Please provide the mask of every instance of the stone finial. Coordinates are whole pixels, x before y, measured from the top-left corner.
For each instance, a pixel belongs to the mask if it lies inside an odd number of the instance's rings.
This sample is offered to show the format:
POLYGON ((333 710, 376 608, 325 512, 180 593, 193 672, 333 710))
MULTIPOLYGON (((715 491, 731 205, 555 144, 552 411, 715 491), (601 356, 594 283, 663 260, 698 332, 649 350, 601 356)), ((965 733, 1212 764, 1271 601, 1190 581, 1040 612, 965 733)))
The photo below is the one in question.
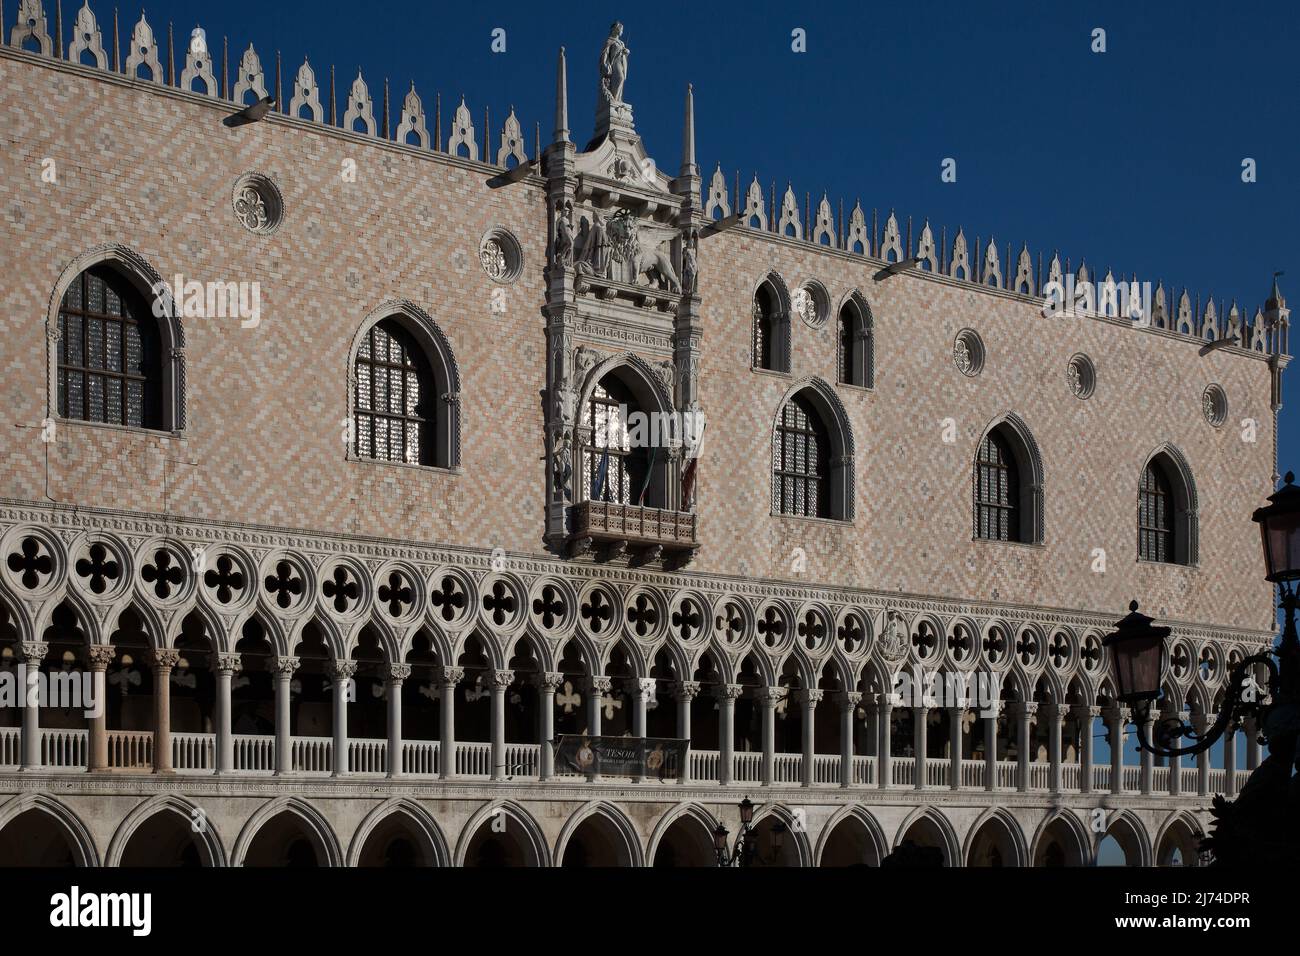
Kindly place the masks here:
POLYGON ((1184 289, 1179 299, 1176 316, 1175 331, 1188 335, 1195 335, 1192 309, 1188 292, 1184 289))
POLYGON ((902 241, 898 221, 895 214, 891 209, 886 221, 879 251, 877 256, 884 261, 900 261, 904 258, 902 246, 902 241), (889 258, 892 251, 894 259, 889 258))
POLYGON ((985 250, 981 280, 982 285, 992 285, 996 288, 1003 288, 1003 280, 998 249, 994 239, 990 238, 985 250))
POLYGON ((289 110, 290 115, 300 118, 302 109, 306 107, 311 112, 311 118, 316 122, 323 122, 324 112, 319 96, 319 91, 314 72, 306 58, 298 70, 294 82, 294 91, 289 110))
POLYGON ((399 143, 409 144, 408 138, 413 132, 416 136, 418 145, 427 150, 430 146, 430 138, 426 123, 425 115, 421 100, 412 81, 410 89, 404 98, 399 125, 397 131, 396 138, 399 143))
POLYGON ((1207 303, 1203 314, 1200 334, 1200 338, 1210 341, 1218 340, 1219 336, 1218 316, 1212 297, 1207 303))
POLYGON ((143 14, 133 29, 131 41, 131 52, 126 61, 126 75, 133 79, 137 78, 140 65, 148 66, 150 72, 149 79, 158 84, 162 79, 162 69, 158 56, 158 47, 151 27, 143 14))
POLYGON ((201 79, 204 84, 204 92, 209 96, 218 96, 218 85, 212 69, 212 59, 208 49, 204 30, 196 25, 192 32, 187 50, 185 67, 181 74, 180 87, 185 90, 193 92, 193 85, 196 79, 201 79))
POLYGON ((817 244, 826 244, 833 248, 837 245, 834 216, 827 195, 824 193, 817 210, 812 236, 812 241, 817 244))
POLYGON ((707 218, 713 219, 720 218, 714 214, 721 211, 721 218, 725 218, 731 215, 731 208, 729 200, 726 179, 723 174, 719 162, 710 181, 704 211, 707 218))
POLYGON ((742 213, 742 221, 747 226, 752 226, 754 218, 758 220, 758 228, 764 230, 768 229, 768 222, 762 188, 755 173, 754 178, 747 190, 744 209, 742 213))
POLYGON ((518 164, 522 165, 528 161, 523 145, 523 136, 520 124, 512 105, 510 112, 503 125, 500 139, 500 143, 496 156, 496 165, 506 167, 509 156, 514 156, 518 164))
POLYGON ((88 51, 93 55, 99 69, 108 69, 108 57, 103 45, 102 34, 94 14, 86 1, 75 16, 73 40, 68 46, 67 59, 75 63, 80 63, 82 53, 88 51))
POLYGON ((960 227, 954 240, 949 265, 949 276, 955 278, 970 279, 972 275, 966 238, 963 231, 960 227))
POLYGON ((463 95, 454 115, 452 132, 447 142, 447 153, 454 156, 458 155, 459 147, 464 146, 467 152, 467 157, 471 160, 478 160, 479 153, 475 137, 475 130, 470 112, 463 95))
POLYGON ((355 123, 359 120, 363 123, 366 133, 371 136, 376 136, 376 122, 373 110, 373 103, 360 69, 357 76, 353 82, 349 94, 347 107, 343 119, 343 129, 350 131, 355 131, 355 123))
POLYGON ((41 55, 54 56, 53 43, 48 31, 47 21, 41 0, 22 0, 19 7, 18 18, 10 33, 9 46, 21 49, 26 41, 31 39, 37 42, 41 55))
POLYGON ((856 201, 853 209, 850 214, 845 241, 845 247, 848 251, 863 255, 871 255, 871 244, 867 229, 864 211, 859 201, 856 201))
POLYGON ((1118 288, 1112 272, 1108 270, 1099 287, 1098 310, 1101 315, 1112 317, 1117 317, 1120 313, 1118 297, 1118 288))
POLYGON ((779 235, 786 236, 792 234, 795 239, 803 239, 803 231, 797 199, 789 183, 783 197, 777 231, 779 235))
POLYGON ((234 86, 232 98, 235 103, 242 105, 246 102, 245 98, 249 92, 255 93, 255 100, 265 99, 268 95, 265 85, 264 73, 259 57, 251 43, 240 59, 238 81, 234 86))
POLYGON ((1017 264, 1017 270, 1012 289, 1016 293, 1033 295, 1034 290, 1033 283, 1032 260, 1026 245, 1022 245, 1017 264))

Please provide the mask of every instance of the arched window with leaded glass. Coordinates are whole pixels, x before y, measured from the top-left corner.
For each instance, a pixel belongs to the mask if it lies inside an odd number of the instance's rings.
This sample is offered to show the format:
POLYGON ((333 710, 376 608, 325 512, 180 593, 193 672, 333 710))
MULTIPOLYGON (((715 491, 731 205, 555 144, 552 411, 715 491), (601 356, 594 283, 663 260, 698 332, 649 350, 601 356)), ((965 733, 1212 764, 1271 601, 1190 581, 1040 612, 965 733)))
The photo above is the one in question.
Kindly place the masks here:
POLYGON ((1192 565, 1196 563, 1198 546, 1197 496, 1190 468, 1181 451, 1171 445, 1164 445, 1150 456, 1144 465, 1139 478, 1137 512, 1137 553, 1139 560, 1169 564, 1192 565))
POLYGON ((436 427, 431 381, 427 363, 412 337, 391 318, 372 325, 360 346, 356 359, 355 436, 357 457, 400 463, 426 465, 432 464, 433 437, 436 427))
POLYGON ((1160 464, 1153 461, 1144 468, 1139 490, 1138 537, 1138 555, 1143 560, 1171 563, 1174 559, 1173 502, 1172 487, 1160 464))
POLYGON ((976 467, 975 496, 977 537, 989 540, 1020 541, 1020 510, 1019 493, 1020 481, 1017 463, 1006 440, 995 430, 986 435, 980 444, 976 467))
POLYGON ((1014 413, 1009 413, 988 427, 979 441, 973 466, 973 538, 981 540, 1042 544, 1044 540, 1043 515, 1043 466, 1037 444, 1024 421, 1014 413))
POLYGON ((773 512, 777 514, 822 518, 829 517, 830 445, 827 430, 817 411, 805 396, 796 395, 783 406, 777 423, 772 455, 773 481, 773 512))
POLYGON ((447 339, 427 315, 412 305, 399 305, 399 309, 366 324, 354 344, 351 374, 353 390, 353 453, 357 459, 445 468, 459 465, 459 378, 447 339))
POLYGON ((60 417, 81 421, 153 429, 167 428, 163 399, 162 337, 148 301, 126 277, 106 263, 82 271, 68 286, 61 300, 58 319, 57 380, 57 406, 60 417))

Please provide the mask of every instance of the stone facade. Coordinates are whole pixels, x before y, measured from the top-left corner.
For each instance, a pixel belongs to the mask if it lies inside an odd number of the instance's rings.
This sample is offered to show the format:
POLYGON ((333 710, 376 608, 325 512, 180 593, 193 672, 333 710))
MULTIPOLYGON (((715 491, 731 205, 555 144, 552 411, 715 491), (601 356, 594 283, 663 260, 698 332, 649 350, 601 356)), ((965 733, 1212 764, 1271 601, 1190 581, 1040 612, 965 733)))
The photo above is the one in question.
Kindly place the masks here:
MULTIPOLYGON (((229 99, 202 36, 191 37, 182 78, 142 17, 123 73, 86 6, 71 50, 23 18, 0 53, 0 197, 7 265, 0 292, 5 400, 18 427, 0 433, 3 640, 14 648, 59 639, 56 608, 70 608, 86 647, 105 644, 109 677, 123 673, 121 633, 138 629, 153 650, 177 649, 194 627, 238 676, 236 646, 254 620, 274 660, 295 660, 308 631, 341 663, 372 639, 386 668, 402 668, 423 639, 448 697, 475 653, 495 679, 488 741, 459 740, 444 704, 436 749, 458 756, 421 779, 411 763, 365 763, 336 706, 320 780, 307 771, 286 721, 261 758, 232 740, 228 680, 212 719, 193 732, 153 727, 146 778, 118 755, 129 726, 66 727, 73 756, 57 757, 31 721, 5 738, 0 826, 35 807, 64 821, 83 861, 115 863, 147 806, 212 820, 206 862, 243 863, 259 822, 287 812, 305 825, 318 862, 358 863, 375 815, 400 810, 420 834, 425 862, 464 863, 480 823, 504 805, 525 862, 558 864, 587 814, 604 820, 591 860, 652 863, 664 828, 681 816, 704 830, 749 789, 793 830, 785 861, 813 866, 849 816, 860 861, 877 862, 911 832, 961 864, 993 816, 1001 861, 1042 862, 1042 832, 1058 826, 1068 862, 1088 862, 1107 827, 1124 829, 1131 859, 1155 860, 1168 826, 1191 835, 1211 792, 1238 786, 1220 770, 1092 766, 1090 736, 1110 692, 1099 640, 1132 597, 1175 630, 1170 706, 1210 710, 1232 661, 1271 640, 1271 602, 1249 513, 1272 490, 1287 314, 1279 297, 1249 322, 1239 310, 1160 305, 1148 328, 1103 308, 1081 317, 1043 316, 1043 287, 1062 267, 931 232, 796 198, 700 178, 689 91, 679 175, 662 173, 635 132, 612 31, 594 142, 580 150, 571 135, 562 52, 554 130, 541 157, 512 112, 496 135, 460 104, 449 128, 410 91, 391 136, 387 89, 380 105, 358 76, 338 126, 333 72, 326 92, 307 63, 296 73, 289 116, 281 99, 263 120, 222 125, 225 118, 279 87, 250 46, 229 99), (58 416, 58 320, 63 293, 86 268, 107 262, 144 288, 161 278, 258 284, 259 319, 162 316, 164 430, 84 423, 58 416), (692 780, 674 786, 556 779, 545 744, 509 740, 503 709, 512 687, 540 686, 541 728, 565 677, 598 681, 582 713, 618 696, 623 730, 645 736, 648 710, 679 713, 673 735, 688 736, 704 658, 723 740, 690 759, 692 780), (661 507, 617 514, 623 530, 583 537, 573 523, 586 486, 579 410, 607 374, 632 380, 642 404, 707 420, 692 512, 684 501, 684 449, 670 446, 651 481, 661 507), (432 466, 363 459, 350 441, 358 344, 375 322, 396 314, 446 355, 447 460, 432 466), (1005 711, 966 728, 960 752, 930 753, 924 717, 910 724, 919 755, 894 752, 892 671, 911 662, 936 671, 990 667, 1003 675, 1005 711), (846 506, 834 519, 773 515, 771 448, 779 410, 808 387, 833 417, 846 506), (1040 539, 1023 544, 972 537, 972 466, 982 437, 1006 421, 1033 438, 1040 539), (1194 553, 1187 565, 1136 560, 1135 499, 1144 464, 1161 451, 1187 466, 1194 553), (801 743, 783 752, 768 731, 748 749, 725 737, 737 701, 803 714, 801 743), (841 385, 837 315, 854 301, 870 325, 870 382, 841 385), (776 291, 788 371, 755 369, 753 302, 764 282, 776 291), (598 218, 622 229, 637 228, 611 267, 591 237, 598 218), (979 336, 979 374, 963 374, 952 355, 963 329, 979 336), (121 566, 104 591, 91 586, 97 544, 121 566), (1096 379, 1082 401, 1066 372, 1081 353, 1096 379), (1226 420, 1212 425, 1201 398, 1215 384, 1227 402, 1226 420), (231 595, 210 582, 222 557, 243 576, 231 595), (303 584, 286 606, 272 583, 283 564, 303 584), (168 594, 156 585, 164 552, 179 574, 168 594), (829 754, 812 738, 830 726, 840 742, 829 754), (384 791, 346 779, 378 772, 384 791), (990 722, 995 746, 975 757, 990 722), (1207 338, 1237 342, 1201 355, 1207 338), (915 255, 929 266, 887 271, 915 255), (900 654, 881 639, 901 627, 900 654), (1087 829, 1098 806, 1108 825, 1087 829)), ((152 657, 155 704, 177 664, 152 657)), ((399 718, 374 748, 405 749, 399 718)), ((290 666, 275 699, 290 700, 290 666)))

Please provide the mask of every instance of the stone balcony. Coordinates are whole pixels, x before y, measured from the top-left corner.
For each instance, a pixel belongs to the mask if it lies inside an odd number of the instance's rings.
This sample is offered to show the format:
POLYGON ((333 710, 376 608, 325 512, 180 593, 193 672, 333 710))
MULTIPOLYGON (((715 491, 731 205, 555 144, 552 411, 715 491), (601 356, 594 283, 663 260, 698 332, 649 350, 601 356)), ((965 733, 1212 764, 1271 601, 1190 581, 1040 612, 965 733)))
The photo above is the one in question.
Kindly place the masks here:
MULTIPOLYGON (((1242 769, 1231 775, 1223 769, 1206 766, 1177 768, 1123 765, 1117 780, 1112 764, 1086 767, 1079 762, 999 761, 844 754, 814 754, 806 774, 803 754, 737 751, 726 757, 718 751, 691 748, 683 778, 663 781, 667 785, 740 785, 755 788, 799 787, 899 791, 965 791, 1189 797, 1239 793, 1251 771, 1242 769)), ((399 778, 413 782, 442 780, 544 782, 566 785, 583 784, 584 776, 553 769, 540 744, 498 744, 499 756, 490 742, 453 742, 454 765, 444 767, 441 741, 406 740, 401 743, 402 764, 396 773, 390 773, 387 739, 348 738, 345 773, 336 773, 333 738, 293 736, 289 743, 292 778, 399 778)), ((218 771, 217 740, 213 734, 171 733, 171 772, 187 775, 214 775, 229 779, 276 775, 276 738, 271 735, 232 735, 231 769, 218 771)), ((87 772, 88 731, 41 729, 39 769, 46 773, 75 774, 87 772)), ((107 731, 108 773, 150 772, 155 769, 152 732, 107 731)), ((20 769, 20 733, 16 728, 0 728, 0 773, 20 769)), ((648 779, 636 782, 657 785, 659 781, 648 779)), ((608 775, 601 782, 619 782, 608 775)))
POLYGON ((567 550, 571 557, 591 556, 602 561, 624 561, 633 566, 661 563, 668 568, 678 568, 688 563, 699 546, 697 527, 698 517, 694 514, 605 502, 585 501, 570 508, 570 531, 567 541, 567 550))

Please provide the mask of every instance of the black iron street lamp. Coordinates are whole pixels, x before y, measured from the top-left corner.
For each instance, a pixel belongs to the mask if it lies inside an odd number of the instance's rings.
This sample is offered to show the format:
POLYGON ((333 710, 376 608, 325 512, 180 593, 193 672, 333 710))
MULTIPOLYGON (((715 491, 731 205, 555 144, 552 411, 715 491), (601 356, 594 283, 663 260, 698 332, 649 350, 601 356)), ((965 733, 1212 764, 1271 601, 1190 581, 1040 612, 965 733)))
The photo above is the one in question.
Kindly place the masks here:
POLYGON ((781 821, 774 822, 770 832, 771 851, 769 855, 760 857, 753 827, 754 804, 746 796, 739 805, 741 826, 732 849, 728 849, 729 832, 720 821, 714 832, 714 847, 718 867, 750 867, 757 861, 764 864, 773 863, 783 850, 786 827, 781 821))
POLYGON ((1140 747, 1158 756, 1171 758, 1202 753, 1220 739, 1233 721, 1255 716, 1265 741, 1273 729, 1271 720, 1279 723, 1278 732, 1291 732, 1297 700, 1295 680, 1300 666, 1295 614, 1300 602, 1294 583, 1300 580, 1300 488, 1295 487, 1293 473, 1285 475, 1286 484, 1269 498, 1269 504, 1256 510, 1251 519, 1260 525, 1267 570, 1266 579, 1279 587, 1281 595, 1279 606, 1286 613, 1283 637, 1277 648, 1244 658, 1231 673, 1222 711, 1213 724, 1201 732, 1175 715, 1165 715, 1155 724, 1153 741, 1145 737, 1150 705, 1161 696, 1161 677, 1167 664, 1169 627, 1154 626, 1151 618, 1139 613, 1137 601, 1130 603, 1130 612, 1103 641, 1113 656, 1118 700, 1134 707, 1140 747), (1266 668, 1269 674, 1267 698, 1262 694, 1253 677, 1256 667, 1266 668), (1174 746, 1181 738, 1193 741, 1188 746, 1174 746))

